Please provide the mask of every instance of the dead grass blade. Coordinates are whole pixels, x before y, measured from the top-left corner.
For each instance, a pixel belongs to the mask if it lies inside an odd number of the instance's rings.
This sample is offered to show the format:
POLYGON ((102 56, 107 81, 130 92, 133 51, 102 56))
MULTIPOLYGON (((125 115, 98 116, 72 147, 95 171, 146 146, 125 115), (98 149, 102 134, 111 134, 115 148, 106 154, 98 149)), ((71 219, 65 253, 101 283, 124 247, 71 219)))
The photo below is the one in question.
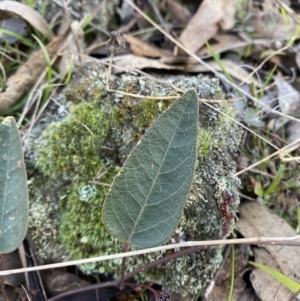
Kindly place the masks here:
POLYGON ((33 27, 42 34, 50 40, 54 40, 55 36, 46 20, 36 11, 30 7, 26 5, 19 2, 13 1, 4 1, 0 2, 0 10, 6 11, 17 14, 18 15, 24 19, 33 27))
MULTIPOLYGON (((16 73, 9 78, 6 83, 6 90, 0 94, 0 112, 4 112, 11 107, 27 92, 35 82, 42 72, 46 67, 47 63, 42 50, 37 51, 39 52, 34 52, 29 58, 24 65, 19 68, 16 73)), ((66 36, 67 32, 66 33, 56 38, 50 43, 46 47, 50 58, 57 54, 59 49, 64 41, 66 36)))
POLYGON ((131 35, 127 34, 123 34, 122 36, 125 41, 130 45, 130 48, 135 55, 155 58, 159 58, 163 56, 173 56, 171 52, 166 50, 161 49, 145 42, 131 35))

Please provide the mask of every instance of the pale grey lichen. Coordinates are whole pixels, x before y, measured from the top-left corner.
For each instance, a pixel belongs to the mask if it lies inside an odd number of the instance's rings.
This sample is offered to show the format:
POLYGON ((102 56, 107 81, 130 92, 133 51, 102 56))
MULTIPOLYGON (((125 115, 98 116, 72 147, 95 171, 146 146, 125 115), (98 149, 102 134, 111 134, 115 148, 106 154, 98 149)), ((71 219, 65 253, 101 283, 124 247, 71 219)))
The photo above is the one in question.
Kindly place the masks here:
POLYGON ((86 185, 84 186, 80 186, 78 189, 79 200, 86 202, 88 202, 91 198, 95 196, 97 191, 95 187, 96 186, 90 185, 86 185))
MULTIPOLYGON (((49 241, 54 249, 66 250, 60 258, 76 259, 120 252, 122 244, 111 237, 102 224, 101 209, 108 187, 133 147, 153 120, 172 102, 170 101, 133 98, 115 93, 108 93, 104 88, 106 81, 105 73, 93 64, 88 63, 79 67, 64 95, 64 105, 70 101, 74 103, 70 116, 61 122, 55 123, 36 139, 27 156, 30 165, 35 160, 39 171, 46 180, 47 188, 32 187, 32 196, 30 232, 35 234, 36 228, 35 221, 37 213, 32 212, 43 210, 34 204, 41 202, 41 196, 49 198, 49 202, 60 206, 61 211, 47 220, 54 227, 49 241), (92 183, 98 183, 95 194, 88 189, 92 183), (48 190, 51 185, 60 188, 53 193, 48 190)), ((237 192, 239 181, 234 175, 235 171, 234 155, 240 141, 242 132, 233 121, 202 102, 199 109, 198 160, 193 183, 179 224, 168 243, 196 240, 207 240, 226 237, 234 225, 235 217, 239 202, 237 192), (234 203, 224 207, 224 195, 228 195, 235 199, 234 203)), ((216 247, 200 251, 171 261, 162 266, 143 273, 139 279, 159 282, 182 294, 195 293, 209 281, 222 259, 222 249, 216 247)), ((128 74, 113 76, 110 85, 111 89, 149 96, 175 95, 175 92, 168 82, 184 90, 195 87, 200 98, 211 99, 222 99, 222 92, 217 79, 205 77, 201 75, 173 75, 157 73, 153 75, 161 81, 159 82, 144 76, 128 74)), ((118 277, 120 270, 120 260, 115 260, 81 266, 82 270, 88 273, 96 272, 111 273, 118 277)), ((127 258, 127 272, 146 263, 162 257, 167 252, 127 258)), ((220 104, 211 105, 233 118, 236 113, 234 108, 230 103, 220 104)), ((45 237, 35 239, 38 250, 42 252, 45 237)), ((59 256, 50 257, 45 259, 59 260, 59 256)))

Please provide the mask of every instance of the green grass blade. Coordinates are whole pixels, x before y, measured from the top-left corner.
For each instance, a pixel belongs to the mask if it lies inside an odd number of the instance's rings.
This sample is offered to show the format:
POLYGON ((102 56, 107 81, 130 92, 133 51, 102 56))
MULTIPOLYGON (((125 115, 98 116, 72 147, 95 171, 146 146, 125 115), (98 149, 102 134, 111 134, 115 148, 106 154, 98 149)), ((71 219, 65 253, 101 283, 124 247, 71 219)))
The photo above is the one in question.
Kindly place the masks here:
POLYGON ((262 264, 250 261, 249 262, 250 264, 266 272, 272 276, 287 288, 294 293, 297 293, 300 289, 300 284, 294 281, 288 277, 277 271, 269 267, 262 264))

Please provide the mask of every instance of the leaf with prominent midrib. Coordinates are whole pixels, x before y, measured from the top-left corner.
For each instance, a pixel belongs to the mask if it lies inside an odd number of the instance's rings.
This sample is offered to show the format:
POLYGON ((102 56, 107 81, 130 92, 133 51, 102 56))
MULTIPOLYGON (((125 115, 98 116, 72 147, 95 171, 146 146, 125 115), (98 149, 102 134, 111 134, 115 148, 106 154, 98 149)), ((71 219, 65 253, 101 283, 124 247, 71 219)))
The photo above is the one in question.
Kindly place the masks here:
POLYGON ((0 125, 0 253, 8 253, 15 250, 23 240, 27 232, 28 220, 28 203, 27 180, 23 157, 21 143, 16 123, 13 117, 7 117, 0 125))
POLYGON ((188 90, 184 95, 173 103, 151 126, 131 153, 119 174, 115 177, 112 186, 107 195, 103 207, 103 222, 111 234, 130 245, 134 245, 143 248, 159 245, 168 239, 178 224, 184 205, 185 201, 190 189, 194 173, 196 158, 197 125, 198 115, 198 102, 196 90, 188 90))

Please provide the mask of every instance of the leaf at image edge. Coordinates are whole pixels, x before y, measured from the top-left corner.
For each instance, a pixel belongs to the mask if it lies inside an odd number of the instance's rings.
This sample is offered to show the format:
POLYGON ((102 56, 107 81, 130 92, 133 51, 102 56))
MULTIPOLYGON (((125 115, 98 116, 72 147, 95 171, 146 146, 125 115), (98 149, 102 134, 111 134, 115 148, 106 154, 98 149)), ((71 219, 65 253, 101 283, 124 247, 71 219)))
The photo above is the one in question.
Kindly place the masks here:
POLYGON ((198 98, 195 90, 188 90, 182 97, 177 100, 162 114, 157 119, 148 130, 131 153, 120 172, 116 177, 106 197, 103 207, 103 221, 106 227, 111 234, 129 245, 133 245, 143 248, 150 247, 164 243, 172 234, 178 223, 188 194, 192 183, 196 161, 196 156, 198 108, 198 98))
POLYGON ((7 117, 0 125, 0 210, 0 253, 8 253, 18 248, 18 247, 26 235, 28 223, 28 203, 27 180, 24 162, 20 137, 16 123, 13 117, 7 117))

